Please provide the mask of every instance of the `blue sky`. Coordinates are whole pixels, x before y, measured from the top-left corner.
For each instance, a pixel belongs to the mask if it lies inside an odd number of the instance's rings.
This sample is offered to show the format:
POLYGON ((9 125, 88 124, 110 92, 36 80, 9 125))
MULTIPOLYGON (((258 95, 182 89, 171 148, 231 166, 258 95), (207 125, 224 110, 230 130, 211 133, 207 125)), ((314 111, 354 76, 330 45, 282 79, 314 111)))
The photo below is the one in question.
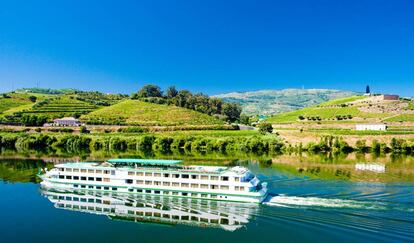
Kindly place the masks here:
POLYGON ((0 1, 0 92, 22 87, 74 88, 107 92, 132 93, 146 83, 155 83, 164 88, 170 85, 211 94, 233 91, 292 88, 327 88, 363 91, 366 84, 370 84, 372 91, 414 96, 414 2, 393 0, 323 1, 226 1, 222 0, 196 1, 155 1, 17 1, 0 1))

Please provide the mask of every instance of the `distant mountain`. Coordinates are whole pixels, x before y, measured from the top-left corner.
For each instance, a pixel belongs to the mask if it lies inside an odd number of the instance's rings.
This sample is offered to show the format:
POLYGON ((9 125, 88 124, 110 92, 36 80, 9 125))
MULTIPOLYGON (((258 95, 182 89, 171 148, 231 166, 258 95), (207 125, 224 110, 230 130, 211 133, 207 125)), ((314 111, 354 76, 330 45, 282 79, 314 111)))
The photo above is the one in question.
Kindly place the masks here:
POLYGON ((271 115, 300 109, 331 100, 355 95, 359 93, 347 91, 324 89, 285 89, 283 90, 263 90, 247 92, 235 92, 217 95, 215 97, 221 98, 225 101, 230 102, 235 102, 241 104, 243 108, 243 113, 250 115, 271 115))

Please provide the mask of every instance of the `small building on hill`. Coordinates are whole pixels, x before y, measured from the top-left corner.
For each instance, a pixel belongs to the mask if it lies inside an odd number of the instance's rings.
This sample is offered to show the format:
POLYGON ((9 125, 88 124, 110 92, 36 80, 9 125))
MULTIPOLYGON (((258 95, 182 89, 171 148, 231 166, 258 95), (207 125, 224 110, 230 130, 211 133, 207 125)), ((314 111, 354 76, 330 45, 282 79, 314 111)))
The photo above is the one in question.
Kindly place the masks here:
POLYGON ((54 126, 74 126, 76 127, 81 125, 81 124, 78 119, 76 119, 72 117, 65 117, 63 118, 55 119, 53 123, 49 125, 54 126))
POLYGON ((359 131, 369 131, 367 130, 376 131, 386 131, 387 129, 387 125, 383 124, 357 124, 356 126, 356 130, 359 131))
POLYGON ((382 100, 399 100, 399 95, 395 95, 386 94, 382 95, 382 100))

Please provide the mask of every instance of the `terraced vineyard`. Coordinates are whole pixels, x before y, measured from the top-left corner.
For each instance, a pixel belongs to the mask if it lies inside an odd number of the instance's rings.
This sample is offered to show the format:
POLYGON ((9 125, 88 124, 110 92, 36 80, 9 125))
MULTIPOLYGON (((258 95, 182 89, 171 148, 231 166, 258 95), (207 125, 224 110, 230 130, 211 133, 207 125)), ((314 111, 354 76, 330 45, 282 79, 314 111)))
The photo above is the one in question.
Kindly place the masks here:
POLYGON ((22 106, 32 105, 34 104, 33 102, 29 100, 29 96, 27 95, 13 94, 9 94, 11 95, 5 95, 5 97, 1 97, 0 100, 0 114, 3 114, 9 110, 12 109, 22 106))
POLYGON ((56 97, 52 97, 38 103, 34 105, 31 109, 25 110, 21 112, 22 115, 27 114, 43 115, 52 118, 62 117, 67 116, 79 116, 93 111, 99 108, 99 106, 93 105, 86 102, 80 101, 76 99, 72 96, 60 96, 56 97))
POLYGON ((90 124, 106 124, 111 125, 113 124, 128 125, 157 126, 167 126, 190 125, 222 125, 224 122, 214 117, 191 110, 171 105, 161 105, 135 100, 126 100, 111 106, 102 108, 81 117, 81 120, 90 124))

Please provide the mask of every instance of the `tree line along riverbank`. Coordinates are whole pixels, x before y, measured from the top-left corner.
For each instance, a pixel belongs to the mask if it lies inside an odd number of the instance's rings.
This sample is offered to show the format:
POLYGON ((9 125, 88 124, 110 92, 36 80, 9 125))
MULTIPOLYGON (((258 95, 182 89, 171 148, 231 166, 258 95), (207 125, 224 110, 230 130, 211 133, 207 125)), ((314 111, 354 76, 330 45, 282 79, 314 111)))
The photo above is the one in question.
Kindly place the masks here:
POLYGON ((170 153, 174 151, 199 152, 240 153, 254 153, 258 154, 271 153, 277 154, 286 153, 295 153, 308 152, 317 154, 320 153, 349 153, 353 152, 364 153, 398 153, 410 155, 414 155, 414 141, 412 140, 393 138, 389 144, 375 140, 369 143, 362 139, 357 141, 354 146, 349 145, 341 136, 321 136, 318 141, 303 144, 301 143, 293 145, 283 140, 278 136, 274 134, 261 134, 255 131, 182 131, 180 132, 145 133, 79 134, 43 133, 7 132, 0 132, 0 148, 5 149, 21 151, 36 150, 61 150, 67 152, 96 151, 149 151, 165 153, 170 153))

